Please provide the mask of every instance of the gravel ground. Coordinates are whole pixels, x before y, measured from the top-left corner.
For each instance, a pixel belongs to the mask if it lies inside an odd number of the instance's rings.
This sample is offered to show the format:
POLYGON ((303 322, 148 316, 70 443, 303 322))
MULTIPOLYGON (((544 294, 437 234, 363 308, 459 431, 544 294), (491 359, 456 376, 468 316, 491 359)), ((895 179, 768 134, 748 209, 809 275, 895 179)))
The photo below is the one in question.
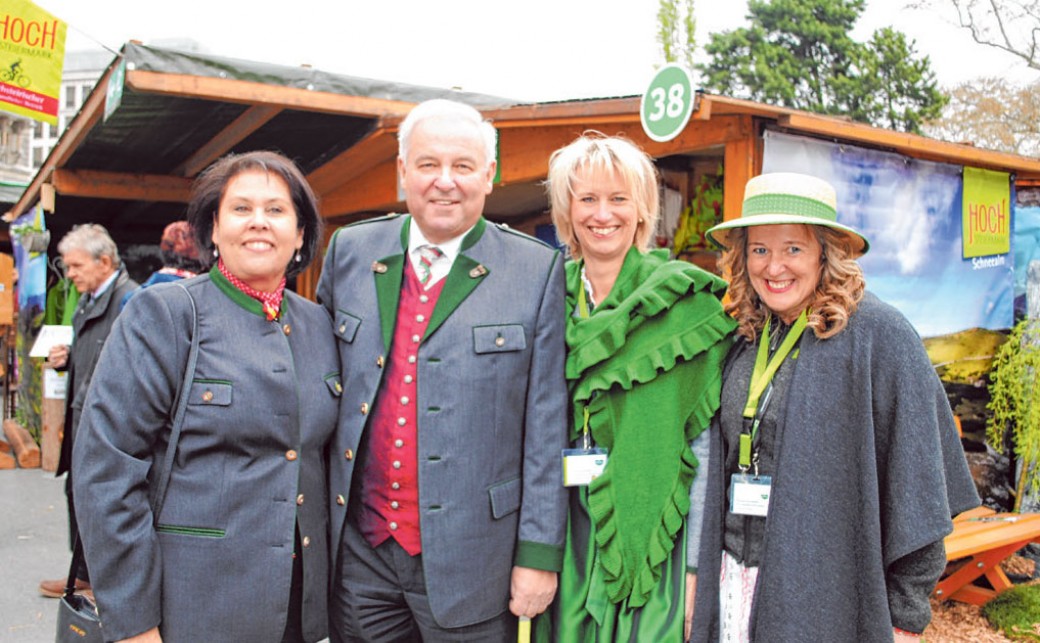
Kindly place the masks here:
MULTIPOLYGON (((987 643, 1013 641, 993 628, 982 614, 979 607, 953 601, 940 602, 932 598, 933 620, 924 633, 924 640, 928 643, 987 643)), ((1007 572, 1028 577, 1033 574, 1034 562, 1014 555, 1003 567, 1007 572)), ((1034 629, 1040 636, 1040 622, 1034 625, 1034 629)), ((1040 581, 1030 581, 1035 584, 1040 581)))

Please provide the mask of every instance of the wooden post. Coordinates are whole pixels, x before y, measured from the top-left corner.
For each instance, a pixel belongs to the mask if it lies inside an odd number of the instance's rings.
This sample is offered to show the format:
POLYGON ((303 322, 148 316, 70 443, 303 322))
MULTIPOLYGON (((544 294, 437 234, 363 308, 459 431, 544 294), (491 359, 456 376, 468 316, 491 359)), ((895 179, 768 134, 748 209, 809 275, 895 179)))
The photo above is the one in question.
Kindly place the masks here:
POLYGON ((40 468, 41 460, 40 449, 26 429, 12 419, 3 420, 3 432, 13 449, 19 468, 40 468))
POLYGON ((15 469, 15 460, 11 453, 12 449, 9 443, 3 440, 0 440, 0 470, 11 469, 15 469))
POLYGON ((61 446, 64 423, 65 395, 65 384, 67 380, 67 372, 58 372, 51 368, 43 367, 43 397, 41 405, 41 449, 42 455, 41 466, 44 471, 52 472, 56 471, 60 457, 61 446))

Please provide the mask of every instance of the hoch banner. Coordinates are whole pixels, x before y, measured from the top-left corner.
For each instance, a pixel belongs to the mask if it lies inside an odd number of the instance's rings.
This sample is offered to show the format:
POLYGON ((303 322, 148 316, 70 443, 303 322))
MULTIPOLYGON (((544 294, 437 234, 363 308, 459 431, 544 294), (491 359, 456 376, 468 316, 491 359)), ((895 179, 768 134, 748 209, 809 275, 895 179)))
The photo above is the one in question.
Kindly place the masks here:
POLYGON ((4 0, 0 13, 0 110, 39 120, 56 125, 63 67, 67 24, 27 0, 4 0))
POLYGON ((963 192, 962 215, 963 233, 962 238, 964 259, 1007 254, 1010 250, 1011 223, 1010 218, 1010 177, 1008 173, 993 171, 965 166, 963 176, 964 188, 963 192))

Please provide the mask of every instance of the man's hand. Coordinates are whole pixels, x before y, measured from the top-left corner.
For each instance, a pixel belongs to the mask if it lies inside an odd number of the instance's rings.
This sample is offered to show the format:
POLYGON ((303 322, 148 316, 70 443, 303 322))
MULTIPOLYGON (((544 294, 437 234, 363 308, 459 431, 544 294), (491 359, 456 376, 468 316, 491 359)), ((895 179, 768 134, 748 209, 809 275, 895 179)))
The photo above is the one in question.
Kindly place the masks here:
POLYGON ((66 366, 68 360, 69 350, 69 345, 53 345, 50 349, 48 354, 47 365, 52 368, 62 368, 66 366))
POLYGON ((692 630, 697 577, 694 573, 686 572, 686 579, 685 604, 684 633, 684 641, 689 640, 692 630))
POLYGON ((162 643, 162 639, 158 627, 157 627, 132 637, 121 641, 118 643, 162 643))
POLYGON ((557 574, 553 572, 523 567, 513 567, 511 578, 511 598, 509 606, 511 612, 518 617, 523 616, 532 618, 545 611, 552 601, 557 588, 557 574))

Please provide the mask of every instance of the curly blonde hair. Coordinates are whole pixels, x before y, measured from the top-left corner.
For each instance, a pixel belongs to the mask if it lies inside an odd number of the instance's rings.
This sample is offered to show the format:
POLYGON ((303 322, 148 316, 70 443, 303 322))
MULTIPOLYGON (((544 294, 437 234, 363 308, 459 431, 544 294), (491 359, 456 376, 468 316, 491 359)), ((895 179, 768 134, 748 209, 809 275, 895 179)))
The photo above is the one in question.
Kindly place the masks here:
MULTIPOLYGON (((818 339, 826 339, 835 336, 843 330, 863 297, 865 286, 862 270, 854 258, 856 254, 848 234, 824 226, 812 225, 812 229, 823 250, 820 279, 809 303, 810 309, 808 324, 818 339)), ((737 334, 754 343, 771 313, 753 288, 747 270, 747 227, 733 228, 728 235, 729 249, 724 252, 720 262, 729 285, 725 311, 738 321, 737 334)))

